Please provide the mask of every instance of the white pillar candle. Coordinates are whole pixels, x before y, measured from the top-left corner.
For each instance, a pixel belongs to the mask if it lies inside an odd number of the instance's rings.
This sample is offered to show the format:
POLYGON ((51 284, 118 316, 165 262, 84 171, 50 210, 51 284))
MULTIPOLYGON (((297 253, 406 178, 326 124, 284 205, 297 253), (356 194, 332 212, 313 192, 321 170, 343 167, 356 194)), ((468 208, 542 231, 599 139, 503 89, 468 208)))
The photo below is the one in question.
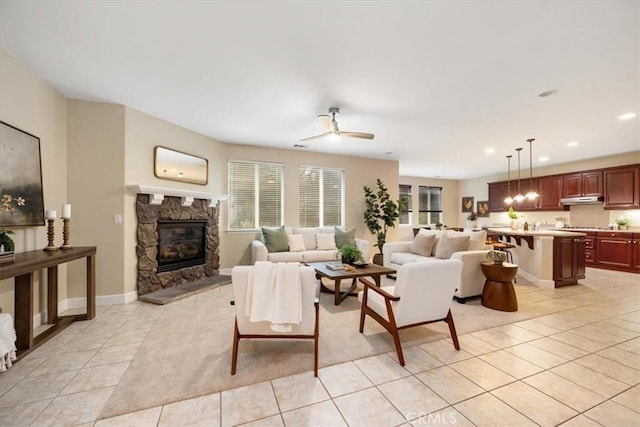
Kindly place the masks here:
POLYGON ((63 204, 62 207, 62 213, 61 217, 64 219, 70 219, 71 217, 71 205, 69 204, 63 204))
POLYGON ((46 218, 49 219, 56 219, 56 214, 57 214, 55 210, 47 210, 46 213, 46 218))

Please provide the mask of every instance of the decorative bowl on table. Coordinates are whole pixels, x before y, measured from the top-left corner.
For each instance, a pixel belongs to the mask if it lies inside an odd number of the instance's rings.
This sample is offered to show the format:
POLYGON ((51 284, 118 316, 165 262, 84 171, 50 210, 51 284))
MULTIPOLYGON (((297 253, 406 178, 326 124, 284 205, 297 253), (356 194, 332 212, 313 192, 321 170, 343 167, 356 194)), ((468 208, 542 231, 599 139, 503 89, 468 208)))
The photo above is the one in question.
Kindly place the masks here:
POLYGON ((353 262, 352 265, 358 268, 363 268, 369 265, 369 262, 363 261, 355 261, 357 262, 353 262))
POLYGON ((507 256, 505 252, 501 251, 492 250, 487 253, 487 258, 492 261, 497 265, 502 265, 506 260, 507 256))

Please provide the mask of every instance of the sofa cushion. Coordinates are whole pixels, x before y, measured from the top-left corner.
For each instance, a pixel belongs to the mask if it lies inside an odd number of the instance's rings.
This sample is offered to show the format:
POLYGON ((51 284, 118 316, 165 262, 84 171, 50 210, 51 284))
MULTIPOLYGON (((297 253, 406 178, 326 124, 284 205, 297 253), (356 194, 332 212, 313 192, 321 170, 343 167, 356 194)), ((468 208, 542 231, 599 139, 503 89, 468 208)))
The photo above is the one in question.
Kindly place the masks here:
POLYGON ((262 231, 265 245, 267 248, 268 252, 283 252, 289 250, 287 239, 284 226, 280 226, 282 227, 274 228, 262 227, 262 231))
POLYGON ((302 261, 306 263, 311 262, 334 261, 336 258, 336 250, 308 250, 302 253, 302 261))
POLYGON ((321 250, 337 250, 335 236, 332 232, 329 234, 316 234, 316 249, 321 250))
POLYGON ((448 233, 443 235, 440 239, 436 252, 435 257, 438 259, 449 259, 453 253, 467 250, 469 243, 470 237, 465 235, 457 236, 448 233))
POLYGON ((355 246, 355 235, 357 229, 353 228, 347 231, 343 231, 340 227, 334 227, 335 241, 337 248, 341 248, 343 246, 347 244, 355 246))
POLYGON ((407 252, 395 252, 391 254, 390 263, 398 265, 402 265, 408 263, 418 261, 423 261, 429 258, 419 255, 407 252))
POLYGON ((320 227, 293 227, 291 234, 299 234, 303 236, 303 238, 306 250, 312 250, 317 248, 316 240, 316 234, 320 233, 320 227))
POLYGON ((287 240, 289 248, 289 251, 294 252, 296 252, 305 251, 306 249, 304 242, 303 236, 299 234, 287 234, 287 240))
POLYGON ((303 262, 303 254, 306 252, 276 252, 268 254, 268 261, 273 262, 303 262))
POLYGON ((436 234, 427 230, 421 229, 416 235, 412 243, 411 251, 412 253, 428 257, 432 255, 432 251, 436 238, 436 234))
POLYGON ((461 232, 449 231, 448 234, 450 236, 469 236, 469 244, 467 250, 483 250, 485 246, 486 236, 487 238, 487 233, 486 229, 481 231, 473 232, 461 232))

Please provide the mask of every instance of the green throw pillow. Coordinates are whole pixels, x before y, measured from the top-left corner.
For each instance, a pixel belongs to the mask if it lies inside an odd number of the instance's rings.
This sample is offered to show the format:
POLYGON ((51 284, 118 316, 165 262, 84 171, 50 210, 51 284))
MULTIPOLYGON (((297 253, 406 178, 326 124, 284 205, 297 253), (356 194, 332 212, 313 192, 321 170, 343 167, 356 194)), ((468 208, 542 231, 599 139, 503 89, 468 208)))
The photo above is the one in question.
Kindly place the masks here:
POLYGON ((336 226, 334 226, 334 230, 336 245, 337 248, 341 248, 343 246, 347 244, 355 246, 355 238, 356 228, 350 229, 352 230, 344 231, 336 226))
POLYGON ((268 252, 285 252, 289 250, 287 237, 284 226, 277 228, 270 228, 262 227, 262 232, 265 244, 267 248, 268 252))

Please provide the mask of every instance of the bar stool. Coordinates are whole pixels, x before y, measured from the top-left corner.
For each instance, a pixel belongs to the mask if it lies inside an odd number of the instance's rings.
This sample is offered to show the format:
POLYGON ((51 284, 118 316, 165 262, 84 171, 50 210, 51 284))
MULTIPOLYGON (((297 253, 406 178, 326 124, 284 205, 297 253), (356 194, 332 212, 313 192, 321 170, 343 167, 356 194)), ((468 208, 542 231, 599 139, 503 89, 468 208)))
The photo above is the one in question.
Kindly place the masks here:
MULTIPOLYGON (((505 253, 507 258, 507 262, 513 264, 513 257, 511 252, 510 249, 515 248, 515 245, 511 244, 507 242, 497 241, 499 242, 494 242, 492 243, 494 251, 495 250, 501 251, 505 253)), ((515 276, 513 280, 515 283, 516 281, 515 276)))

